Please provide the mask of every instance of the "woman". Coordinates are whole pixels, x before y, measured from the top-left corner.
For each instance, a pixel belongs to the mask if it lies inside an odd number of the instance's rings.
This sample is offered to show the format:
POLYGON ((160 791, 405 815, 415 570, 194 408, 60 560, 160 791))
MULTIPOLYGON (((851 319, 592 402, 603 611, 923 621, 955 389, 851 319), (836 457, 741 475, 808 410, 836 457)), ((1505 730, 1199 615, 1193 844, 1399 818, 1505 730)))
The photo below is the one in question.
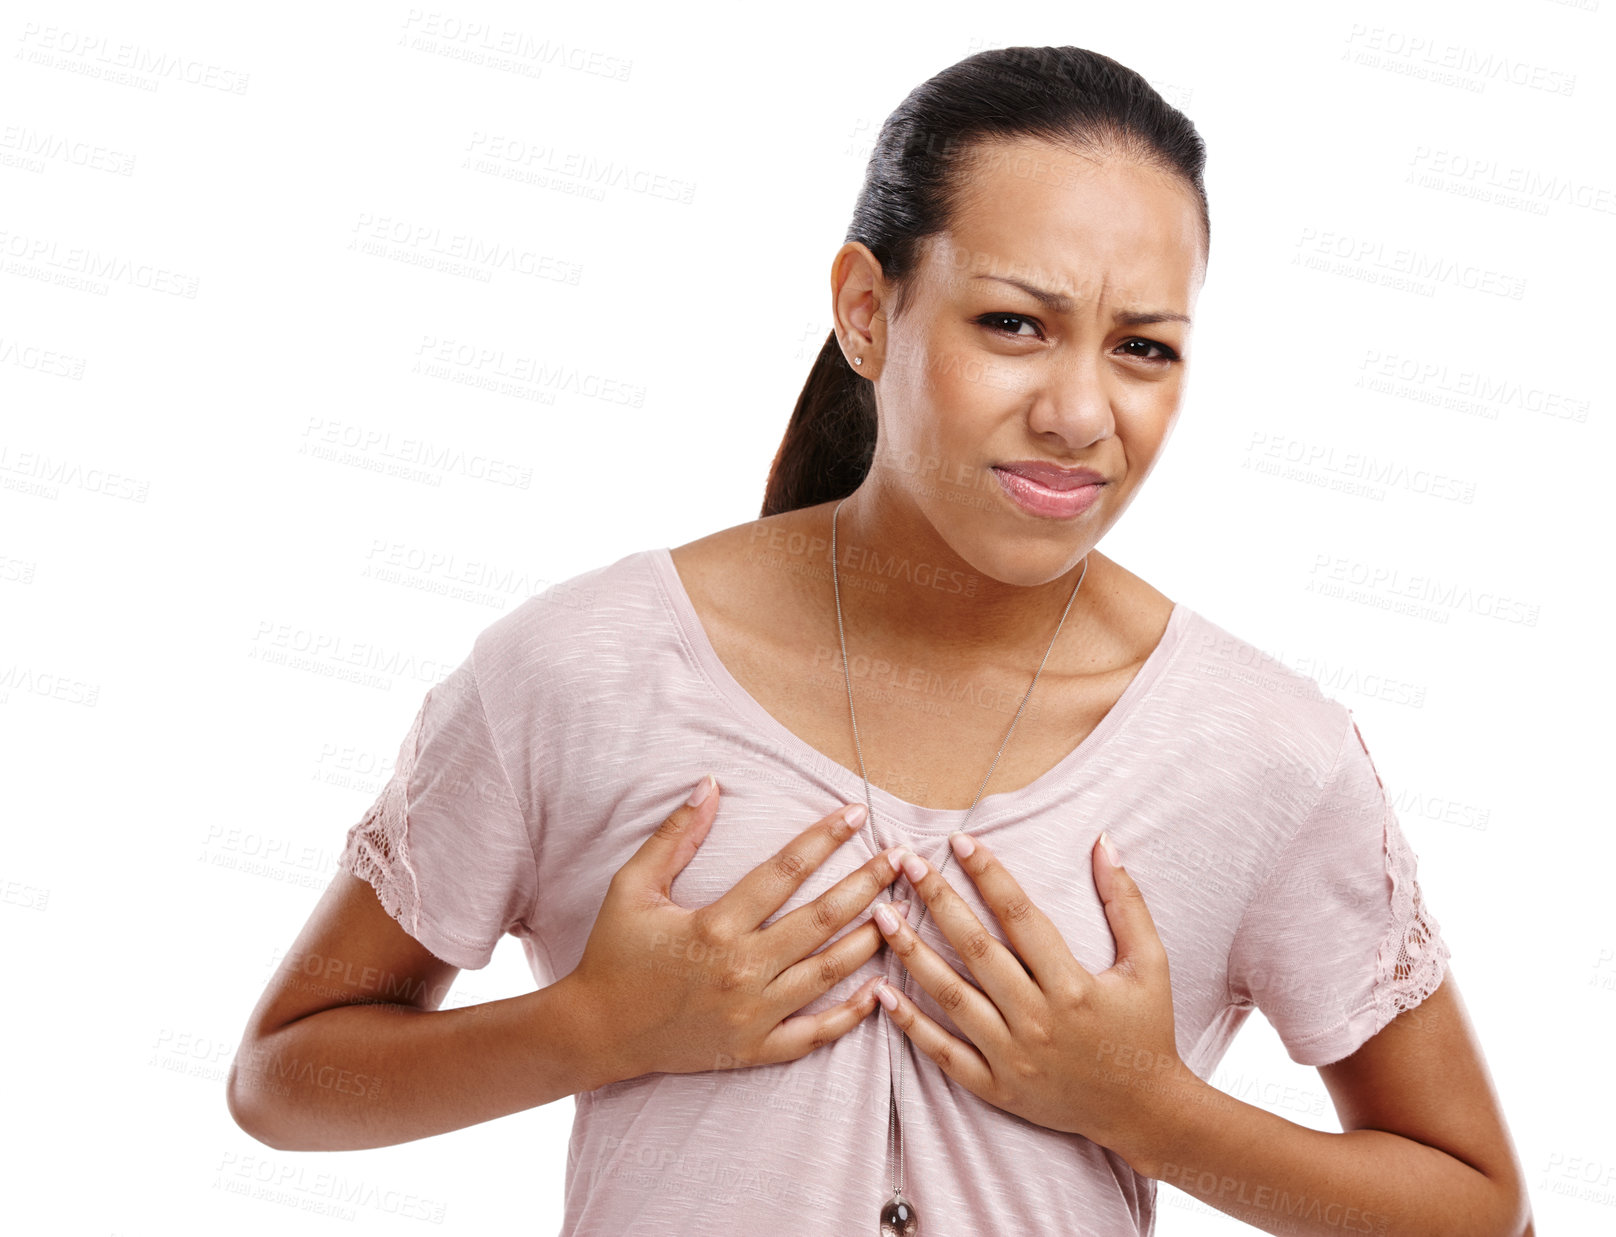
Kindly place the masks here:
POLYGON ((245 1130, 276 1148, 336 1149, 401 1143, 575 1095, 565 1232, 916 1232, 939 1234, 1152 1232, 1156 1181, 1174 1184, 1265 1232, 1530 1233, 1522 1175, 1408 851, 1350 711, 1284 668, 1243 675, 1253 649, 1095 550, 1147 478, 1176 421, 1209 239, 1200 136, 1134 72, 1081 48, 1009 48, 973 55, 919 87, 885 123, 831 281, 834 327, 804 388, 770 477, 761 519, 676 548, 641 551, 535 596, 481 633, 463 664, 429 693, 403 742, 394 779, 350 834, 344 865, 255 1011, 230 1081, 230 1108, 245 1130), (1323 1134, 1220 1094, 1205 1082, 1252 1008, 1268 1016, 1295 1060, 1319 1067, 1346 1133, 1323 1134), (436 1007, 459 968, 483 966, 505 932, 523 941, 539 990, 447 1012, 436 1007))

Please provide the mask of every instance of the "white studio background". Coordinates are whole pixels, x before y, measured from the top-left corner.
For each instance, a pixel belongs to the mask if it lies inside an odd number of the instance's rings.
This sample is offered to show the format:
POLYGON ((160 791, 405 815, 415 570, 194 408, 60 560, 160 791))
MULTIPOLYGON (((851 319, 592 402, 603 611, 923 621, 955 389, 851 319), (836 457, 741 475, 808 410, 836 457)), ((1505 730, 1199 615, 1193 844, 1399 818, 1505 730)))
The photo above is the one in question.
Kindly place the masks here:
MULTIPOLYGON (((557 1231, 573 1101, 402 1147, 329 1155, 274 1152, 229 1120, 222 1082, 248 1012, 329 879, 346 830, 373 800, 425 691, 464 656, 477 632, 532 593, 646 546, 673 546, 756 517, 767 468, 828 319, 828 277, 879 122, 915 84, 984 46, 1078 43, 1135 67, 1194 120, 1208 142, 1213 242, 1185 408, 1163 463, 1103 549, 1161 589, 1308 675, 1353 709, 1396 804, 1530 1176, 1540 1232, 1606 1232, 1616 1217, 1616 1137, 1609 1124, 1616 981, 1607 754, 1611 280, 1616 179, 1610 150, 1613 0, 1153 6, 920 4, 776 14, 755 5, 288 4, 251 8, 33 2, 0 9, 0 731, 5 763, 0 919, 10 974, 8 1140, 15 1230, 106 1234, 557 1231)), ((1336 1128, 1317 1072, 1294 1064, 1258 1016, 1213 1081, 1301 1123, 1336 1128)), ((489 969, 462 976, 450 1004, 494 999, 531 986, 519 947, 506 940, 489 969)), ((1159 1233, 1252 1231, 1163 1184, 1159 1233)))

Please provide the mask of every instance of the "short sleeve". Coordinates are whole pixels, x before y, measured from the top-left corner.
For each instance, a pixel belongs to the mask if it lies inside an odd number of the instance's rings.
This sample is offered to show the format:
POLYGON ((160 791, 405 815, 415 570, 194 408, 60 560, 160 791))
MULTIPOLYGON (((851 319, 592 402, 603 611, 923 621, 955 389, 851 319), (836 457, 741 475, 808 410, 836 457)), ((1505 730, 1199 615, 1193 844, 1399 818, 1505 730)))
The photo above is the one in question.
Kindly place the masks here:
POLYGON ((495 743, 478 681, 475 647, 463 663, 428 691, 400 747, 392 777, 360 821, 349 830, 339 866, 372 885, 383 907, 410 935, 436 956, 464 970, 485 967, 498 941, 507 932, 527 933, 536 893, 536 861, 525 817, 495 743))
POLYGON ((1441 984, 1450 954, 1436 921, 1424 905, 1416 876, 1416 856, 1408 846, 1350 709, 1343 708, 1348 717, 1338 752, 1312 810, 1278 856, 1275 865, 1245 911, 1230 948, 1229 981, 1234 1000, 1261 1008, 1295 1062, 1313 1067, 1328 1064, 1351 1054, 1399 1013, 1417 1006, 1441 984))

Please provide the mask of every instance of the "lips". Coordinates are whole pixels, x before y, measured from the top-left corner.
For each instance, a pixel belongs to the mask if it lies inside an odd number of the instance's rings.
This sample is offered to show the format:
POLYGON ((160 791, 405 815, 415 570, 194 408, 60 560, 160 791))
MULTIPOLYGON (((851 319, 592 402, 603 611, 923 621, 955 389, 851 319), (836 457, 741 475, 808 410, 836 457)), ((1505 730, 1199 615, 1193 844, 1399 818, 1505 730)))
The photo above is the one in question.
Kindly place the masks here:
POLYGON ((1088 468, 1066 468, 1039 461, 1015 461, 1005 464, 994 466, 996 470, 1016 473, 1050 489, 1065 491, 1088 485, 1103 484, 1105 479, 1100 473, 1088 468))

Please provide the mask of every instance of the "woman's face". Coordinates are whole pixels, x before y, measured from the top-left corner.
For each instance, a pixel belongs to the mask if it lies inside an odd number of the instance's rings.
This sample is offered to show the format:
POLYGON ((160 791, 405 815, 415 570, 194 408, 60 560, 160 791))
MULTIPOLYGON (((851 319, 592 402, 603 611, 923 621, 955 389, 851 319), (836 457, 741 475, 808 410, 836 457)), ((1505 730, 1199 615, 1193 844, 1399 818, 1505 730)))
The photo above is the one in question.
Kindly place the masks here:
POLYGON ((901 491, 925 523, 974 568, 1010 584, 1038 584, 1073 567, 1118 519, 1148 475, 1174 424, 1184 387, 1190 323, 1206 263, 1194 190, 1164 172, 1112 157, 1096 162, 1040 140, 986 146, 953 229, 928 241, 907 305, 891 319, 890 287, 876 280, 864 320, 880 357, 874 385, 881 431, 871 479, 901 491), (1013 500, 993 468, 1027 460, 1092 469, 1105 479, 1081 514, 1035 514, 1013 500))

